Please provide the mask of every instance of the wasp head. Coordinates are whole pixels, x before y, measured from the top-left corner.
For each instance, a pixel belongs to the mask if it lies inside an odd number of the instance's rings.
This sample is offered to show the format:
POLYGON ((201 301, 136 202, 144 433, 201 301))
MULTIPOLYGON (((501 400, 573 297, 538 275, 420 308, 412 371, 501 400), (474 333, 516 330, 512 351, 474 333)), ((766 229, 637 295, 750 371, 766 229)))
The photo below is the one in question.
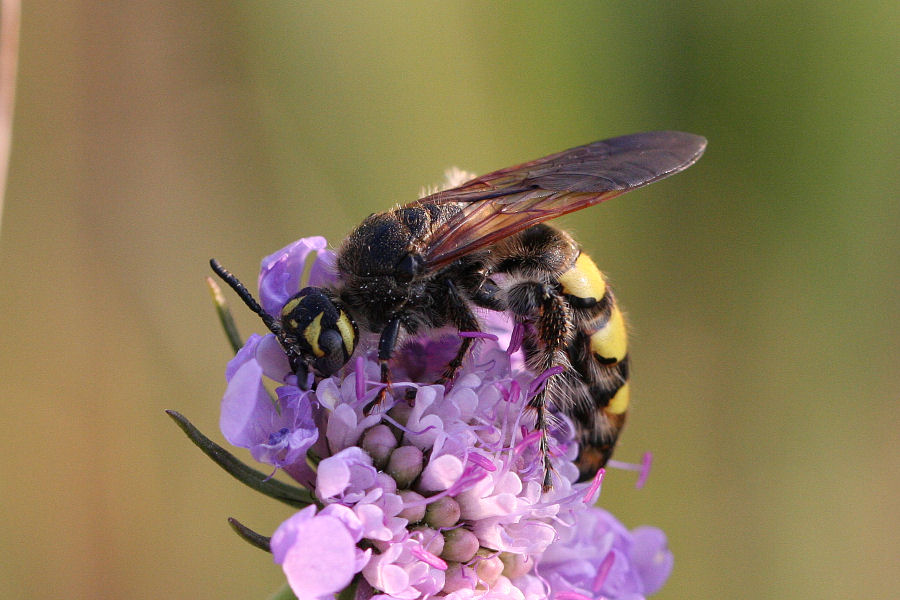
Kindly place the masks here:
POLYGON ((288 354, 292 368, 299 378, 301 387, 305 386, 310 367, 318 376, 329 377, 348 362, 354 351, 358 341, 358 329, 354 321, 340 303, 335 300, 330 293, 321 288, 307 287, 287 301, 281 311, 280 320, 282 333, 279 337, 288 354))

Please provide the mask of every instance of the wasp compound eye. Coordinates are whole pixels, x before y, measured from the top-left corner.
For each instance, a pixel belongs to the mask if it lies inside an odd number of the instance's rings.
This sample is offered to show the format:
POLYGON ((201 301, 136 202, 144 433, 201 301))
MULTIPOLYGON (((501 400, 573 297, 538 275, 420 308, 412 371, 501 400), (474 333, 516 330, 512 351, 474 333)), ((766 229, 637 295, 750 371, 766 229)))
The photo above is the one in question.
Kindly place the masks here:
POLYGON ((281 321, 285 333, 291 337, 302 355, 312 366, 319 376, 330 376, 350 360, 358 340, 358 329, 342 306, 333 299, 330 294, 320 288, 305 288, 286 303, 282 310, 281 321))

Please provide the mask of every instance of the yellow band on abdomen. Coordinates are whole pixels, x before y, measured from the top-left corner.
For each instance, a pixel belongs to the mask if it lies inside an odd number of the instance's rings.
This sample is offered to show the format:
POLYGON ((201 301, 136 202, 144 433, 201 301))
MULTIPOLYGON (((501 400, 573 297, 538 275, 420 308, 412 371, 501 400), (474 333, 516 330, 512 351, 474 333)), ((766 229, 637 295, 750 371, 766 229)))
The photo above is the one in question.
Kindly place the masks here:
POLYGON ((612 414, 622 414, 626 412, 628 408, 630 396, 629 384, 627 382, 622 385, 613 397, 605 409, 605 412, 612 414))
POLYGON ((627 334, 623 315, 617 306, 613 306, 610 316, 605 325, 590 336, 590 346, 593 353, 599 356, 602 361, 607 363, 621 361, 627 354, 627 334))
POLYGON ((593 298, 598 301, 602 299, 606 292, 606 284, 602 274, 593 261, 585 253, 581 253, 576 260, 574 266, 560 276, 558 280, 562 287, 564 293, 580 298, 593 298))

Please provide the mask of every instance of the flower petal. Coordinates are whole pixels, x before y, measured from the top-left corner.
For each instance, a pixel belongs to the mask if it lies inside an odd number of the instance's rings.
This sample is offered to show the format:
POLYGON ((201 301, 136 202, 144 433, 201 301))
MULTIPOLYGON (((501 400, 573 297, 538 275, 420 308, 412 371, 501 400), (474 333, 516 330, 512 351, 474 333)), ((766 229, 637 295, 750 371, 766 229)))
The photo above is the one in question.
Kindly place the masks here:
POLYGON ((269 315, 278 315, 288 299, 300 291, 301 281, 307 259, 312 252, 324 250, 327 244, 325 238, 316 236, 301 239, 266 257, 262 261, 259 279, 259 289, 260 303, 269 315))
POLYGON ((220 429, 227 440, 233 445, 248 448, 260 442, 260 438, 264 436, 264 427, 270 423, 274 408, 266 393, 261 381, 262 367, 254 360, 249 360, 238 368, 231 379, 222 400, 220 419, 220 429))
POLYGON ((299 600, 311 600, 339 592, 349 584, 356 572, 357 549, 353 538, 342 521, 332 516, 309 516, 316 510, 313 505, 295 514, 281 525, 272 536, 271 546, 275 562, 281 564, 291 588, 299 600))

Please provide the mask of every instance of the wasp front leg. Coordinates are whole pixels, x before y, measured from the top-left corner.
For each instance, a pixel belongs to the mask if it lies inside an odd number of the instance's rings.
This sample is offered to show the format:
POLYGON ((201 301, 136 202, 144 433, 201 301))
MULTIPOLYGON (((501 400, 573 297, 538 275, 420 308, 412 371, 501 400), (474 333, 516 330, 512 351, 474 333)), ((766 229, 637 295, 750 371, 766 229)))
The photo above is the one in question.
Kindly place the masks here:
POLYGON ((400 328, 402 324, 402 315, 396 313, 388 322, 382 331, 380 335, 378 346, 378 360, 380 368, 380 379, 383 386, 373 402, 367 406, 365 411, 367 415, 384 403, 392 383, 389 361, 393 354, 399 338, 400 328))

